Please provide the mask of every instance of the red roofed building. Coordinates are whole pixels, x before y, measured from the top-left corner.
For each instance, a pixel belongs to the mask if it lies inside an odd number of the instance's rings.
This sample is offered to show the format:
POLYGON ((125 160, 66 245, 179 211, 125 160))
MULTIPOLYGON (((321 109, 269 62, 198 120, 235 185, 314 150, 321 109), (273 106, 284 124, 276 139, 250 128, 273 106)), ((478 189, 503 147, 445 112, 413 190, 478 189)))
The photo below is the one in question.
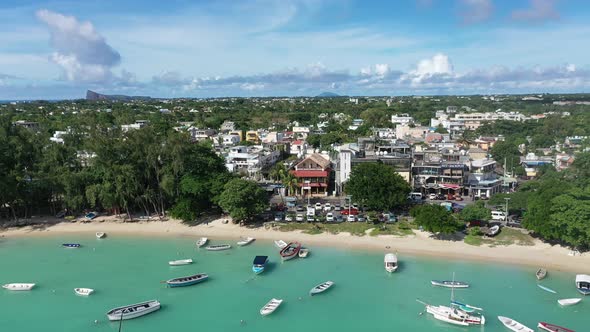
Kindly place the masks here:
POLYGON ((314 153, 297 164, 291 172, 298 180, 297 186, 298 186, 301 195, 307 194, 316 195, 327 195, 331 170, 330 165, 330 161, 320 155, 321 154, 314 153))

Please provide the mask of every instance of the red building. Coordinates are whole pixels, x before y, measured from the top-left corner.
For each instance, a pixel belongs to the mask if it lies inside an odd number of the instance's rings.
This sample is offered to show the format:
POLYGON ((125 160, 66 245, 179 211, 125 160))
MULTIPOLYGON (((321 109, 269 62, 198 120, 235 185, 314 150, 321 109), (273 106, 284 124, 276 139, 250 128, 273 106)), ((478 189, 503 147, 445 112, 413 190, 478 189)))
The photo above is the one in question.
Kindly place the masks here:
POLYGON ((291 172, 298 180, 297 184, 301 195, 307 194, 316 195, 327 195, 331 170, 330 168, 330 161, 320 155, 321 154, 314 153, 297 164, 291 172))

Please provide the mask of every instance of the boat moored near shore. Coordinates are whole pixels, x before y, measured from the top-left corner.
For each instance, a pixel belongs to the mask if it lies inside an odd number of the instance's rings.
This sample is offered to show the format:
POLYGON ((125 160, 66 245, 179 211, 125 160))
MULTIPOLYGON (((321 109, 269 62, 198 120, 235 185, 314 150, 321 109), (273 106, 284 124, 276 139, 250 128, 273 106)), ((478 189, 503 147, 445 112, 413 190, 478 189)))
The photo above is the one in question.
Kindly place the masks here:
POLYGON ((463 282, 459 281, 455 281, 445 280, 444 281, 438 280, 432 280, 431 283, 433 286, 437 286, 449 288, 468 288, 470 284, 463 282))
POLYGON ((169 261, 169 265, 173 266, 188 265, 193 263, 193 260, 191 259, 183 259, 179 260, 169 261))
POLYGON ((254 273, 259 274, 263 272, 264 271, 269 260, 268 261, 268 256, 256 256, 254 259, 252 269, 254 273))
POLYGON ((77 243, 64 243, 63 242, 62 247, 67 248, 80 248, 81 246, 81 244, 77 243))
POLYGON ((518 322, 510 318, 502 316, 498 316, 498 318, 503 325, 507 328, 513 331, 518 332, 534 332, 533 330, 518 322))
POLYGON ((273 298, 263 307, 261 308, 260 313, 262 316, 266 316, 272 313, 282 304, 283 300, 279 299, 273 298))
POLYGON ((221 244, 219 245, 211 245, 206 247, 206 250, 211 251, 219 251, 231 249, 231 245, 227 244, 221 244))
POLYGON ((576 287, 579 292, 584 295, 589 295, 590 293, 590 275, 580 274, 578 276, 577 274, 575 281, 576 287))
POLYGON ((208 241, 208 238, 206 237, 202 237, 196 242, 196 246, 200 248, 201 247, 205 245, 208 241))
POLYGON ((97 239, 101 239, 106 237, 106 233, 104 232, 96 232, 96 234, 95 234, 97 239))
POLYGON ((301 244, 297 242, 294 242, 290 243, 280 251, 280 255, 281 257, 284 261, 292 259, 298 256, 298 254, 301 248, 301 244))
POLYGON ((576 332, 572 330, 567 328, 552 324, 544 322, 539 322, 538 324, 538 328, 539 328, 546 331, 553 332, 576 332))
POLYGON ((74 290, 77 295, 84 296, 88 296, 94 293, 94 289, 86 288, 75 288, 74 290))
POLYGON ((156 311, 161 308, 161 303, 157 300, 151 300, 139 303, 115 308, 108 311, 106 315, 110 321, 114 321, 125 320, 131 319, 143 316, 156 311))
POLYGON ((255 242, 255 238, 251 237, 247 237, 237 242, 237 245, 240 246, 245 246, 252 243, 254 240, 255 242))
POLYGON ((396 255, 392 253, 389 253, 384 256, 384 262, 385 270, 390 273, 395 272, 398 268, 398 260, 396 255))
POLYGON ((206 274, 200 273, 202 274, 197 274, 189 276, 174 278, 167 281, 166 282, 169 287, 181 287, 193 285, 204 281, 208 279, 208 275, 206 274))
POLYGON ((8 283, 10 284, 6 284, 2 285, 2 288, 13 291, 28 291, 32 289, 35 285, 35 283, 8 283))
POLYGON ((539 268, 536 273, 536 276, 537 280, 541 280, 545 278, 547 275, 547 270, 543 268, 539 268))
POLYGON ((557 300, 558 304, 562 306, 569 306, 577 304, 583 300, 580 298, 570 298, 568 299, 561 299, 557 300))

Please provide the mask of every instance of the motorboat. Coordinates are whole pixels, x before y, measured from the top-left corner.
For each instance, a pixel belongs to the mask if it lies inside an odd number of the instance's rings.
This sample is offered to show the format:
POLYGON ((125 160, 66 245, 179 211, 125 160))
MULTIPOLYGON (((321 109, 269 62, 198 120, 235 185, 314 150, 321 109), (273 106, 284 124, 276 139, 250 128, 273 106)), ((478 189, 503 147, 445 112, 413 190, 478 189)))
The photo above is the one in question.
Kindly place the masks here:
POLYGON ((211 245, 206 247, 206 250, 211 251, 218 251, 227 250, 231 248, 231 245, 227 244, 222 244, 218 245, 211 245))
POLYGON ((10 284, 6 284, 2 285, 2 287, 8 290, 15 291, 28 291, 32 289, 35 285, 35 283, 8 283, 10 284))
POLYGON ((289 260, 294 258, 297 257, 299 252, 301 248, 301 244, 297 242, 294 242, 290 243, 280 251, 280 255, 283 260, 289 260))
POLYGON ((173 266, 188 265, 193 263, 193 260, 191 259, 183 259, 179 260, 169 261, 169 265, 173 266))
POLYGON ((547 270, 544 268, 539 268, 535 273, 537 280, 541 280, 545 278, 547 275, 547 270))
POLYGON ((86 221, 90 221, 94 219, 98 216, 98 213, 96 212, 91 212, 85 215, 85 219, 86 221))
POLYGON ((558 304, 562 306, 569 306, 577 304, 583 300, 580 298, 569 298, 567 299, 561 299, 557 300, 558 304))
POLYGON ((240 246, 245 246, 252 243, 254 240, 255 242, 255 238, 249 237, 247 237, 237 242, 237 245, 240 246))
POLYGON ((75 288, 74 290, 76 294, 83 296, 88 296, 94 293, 94 289, 86 288, 75 288))
POLYGON ((266 305, 260 309, 260 313, 262 316, 266 316, 272 313, 282 304, 283 300, 282 299, 278 299, 272 298, 266 305))
POLYGON ((67 248, 80 248, 81 246, 81 244, 75 243, 64 243, 63 242, 62 247, 67 248))
POLYGON ((282 249, 287 246, 287 243, 285 241, 281 240, 275 240, 274 242, 275 246, 279 248, 280 249, 282 249))
POLYGON ((96 232, 96 237, 97 239, 101 239, 106 237, 106 233, 104 232, 96 232))
POLYGON ((139 303, 115 308, 108 311, 106 315, 110 321, 114 321, 125 320, 131 319, 143 316, 156 311, 161 308, 161 303, 157 300, 151 300, 139 303))
POLYGON ((510 330, 517 332, 534 332, 533 330, 518 322, 510 318, 502 316, 498 316, 498 318, 504 326, 510 330))
POLYGON ((334 282, 332 281, 326 281, 312 288, 309 293, 312 296, 323 292, 327 290, 334 285, 334 282))
POLYGON ((208 274, 204 274, 200 273, 202 274, 197 274, 189 276, 183 277, 174 278, 166 281, 166 284, 170 287, 181 287, 193 285, 204 281, 208 279, 208 274))
POLYGON ((576 287, 581 294, 586 295, 590 294, 590 275, 580 274, 578 275, 577 275, 575 280, 576 286, 576 287))
POLYGON ((491 227, 486 234, 486 236, 491 237, 493 237, 497 235, 500 231, 500 227, 499 225, 495 225, 491 227))
POLYGON ((553 332, 574 332, 576 331, 567 328, 552 324, 544 322, 539 322, 538 324, 538 328, 539 328, 546 331, 553 332))
POLYGON ((255 256, 253 263, 252 270, 257 274, 258 274, 262 273, 265 269, 268 262, 269 261, 268 256, 255 256))
POLYGON ((298 257, 303 258, 307 258, 310 252, 309 249, 305 248, 302 248, 299 250, 298 257))
POLYGON ((206 237, 202 237, 196 242, 196 246, 200 248, 201 247, 205 245, 208 241, 208 238, 206 237))
POLYGON ((451 288, 468 288, 469 284, 464 282, 458 281, 451 281, 447 280, 443 281, 439 280, 432 280, 431 283, 433 286, 437 286, 451 288))
POLYGON ((392 253, 389 253, 384 256, 384 262, 385 270, 390 273, 395 272, 398 268, 398 260, 396 255, 392 253))

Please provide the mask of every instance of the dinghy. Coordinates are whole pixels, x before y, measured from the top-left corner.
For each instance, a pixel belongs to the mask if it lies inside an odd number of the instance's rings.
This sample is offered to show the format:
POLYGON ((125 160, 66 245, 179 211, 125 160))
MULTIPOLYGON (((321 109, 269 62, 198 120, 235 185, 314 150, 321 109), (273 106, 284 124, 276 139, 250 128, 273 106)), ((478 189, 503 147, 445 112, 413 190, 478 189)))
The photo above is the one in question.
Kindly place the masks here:
POLYGON ((231 248, 231 245, 227 244, 222 244, 218 245, 211 245, 206 247, 206 250, 211 251, 218 251, 227 250, 231 248))
POLYGON ((538 284, 538 287, 546 291, 551 293, 556 294, 557 292, 549 288, 542 285, 538 284))
POLYGON ((237 245, 240 246, 245 246, 255 241, 255 238, 250 237, 246 237, 246 238, 242 240, 237 242, 237 245))
POLYGON ((384 256, 384 262, 385 270, 390 273, 395 272, 398 268, 398 262, 397 257, 394 253, 389 253, 384 256))
POLYGON ((201 247, 205 245, 208 241, 208 238, 207 237, 203 237, 201 238, 196 242, 196 246, 200 248, 201 247))
POLYGON ((495 225, 490 228, 486 234, 486 236, 491 237, 493 237, 497 235, 500 231, 500 227, 499 225, 495 225))
POLYGON ((275 240, 274 242, 275 246, 279 248, 280 249, 282 249, 287 246, 287 243, 285 241, 281 240, 275 240))
POLYGON ((76 294, 83 296, 87 296, 91 295, 94 291, 94 289, 86 288, 75 288, 74 290, 76 294))
POLYGON ((303 258, 307 258, 309 254, 310 250, 306 248, 302 248, 299 250, 298 257, 303 258))
POLYGON ((262 316, 266 316, 272 313, 282 304, 283 300, 281 299, 277 299, 273 298, 263 307, 261 308, 260 313, 262 316))
POLYGON ((297 242, 294 242, 290 243, 280 251, 280 255, 281 257, 284 261, 292 259, 298 256, 298 254, 301 248, 301 244, 297 242))
POLYGON ((576 331, 552 324, 544 322, 539 322, 538 324, 538 328, 539 328, 546 331, 553 332, 574 332, 576 331))
POLYGON ((263 272, 268 262, 268 256, 256 256, 253 262, 252 270, 257 274, 259 274, 263 272))
POLYGON ((541 280, 545 278, 547 275, 547 270, 543 268, 541 268, 537 270, 536 275, 537 280, 541 280))
POLYGON ((498 318, 506 328, 516 332, 534 332, 533 330, 516 321, 515 321, 510 318, 502 316, 498 316, 498 318))
POLYGON ((161 306, 160 302, 156 300, 147 301, 135 304, 114 308, 107 312, 107 316, 110 321, 114 321, 125 320, 131 319, 143 316, 153 312, 159 310, 161 306))
POLYGON ((104 232, 96 232, 96 237, 97 239, 101 239, 106 237, 106 233, 104 232))
POLYGON ((334 285, 334 282, 332 281, 326 281, 312 288, 309 293, 312 296, 323 292, 327 290, 334 285))
POLYGON ((580 298, 570 298, 568 299, 561 299, 557 300, 558 304, 562 306, 569 306, 577 304, 583 300, 580 298))
POLYGON ((80 248, 81 246, 80 244, 76 243, 64 243, 63 242, 62 247, 67 248, 80 248))
POLYGON ((451 281, 447 280, 443 281, 439 280, 432 280, 431 283, 433 286, 437 286, 451 288, 468 288, 469 284, 459 281, 451 281))
POLYGON ((35 283, 11 283, 9 284, 4 284, 2 287, 8 290, 15 291, 28 291, 32 289, 35 285, 35 283))
POLYGON ((194 263, 192 259, 181 259, 183 260, 179 260, 169 261, 169 265, 174 266, 186 265, 194 263))
POLYGON ((208 274, 204 274, 200 273, 202 274, 197 274, 189 276, 176 278, 171 279, 167 281, 166 282, 169 287, 181 287, 193 285, 204 281, 208 279, 208 274))

